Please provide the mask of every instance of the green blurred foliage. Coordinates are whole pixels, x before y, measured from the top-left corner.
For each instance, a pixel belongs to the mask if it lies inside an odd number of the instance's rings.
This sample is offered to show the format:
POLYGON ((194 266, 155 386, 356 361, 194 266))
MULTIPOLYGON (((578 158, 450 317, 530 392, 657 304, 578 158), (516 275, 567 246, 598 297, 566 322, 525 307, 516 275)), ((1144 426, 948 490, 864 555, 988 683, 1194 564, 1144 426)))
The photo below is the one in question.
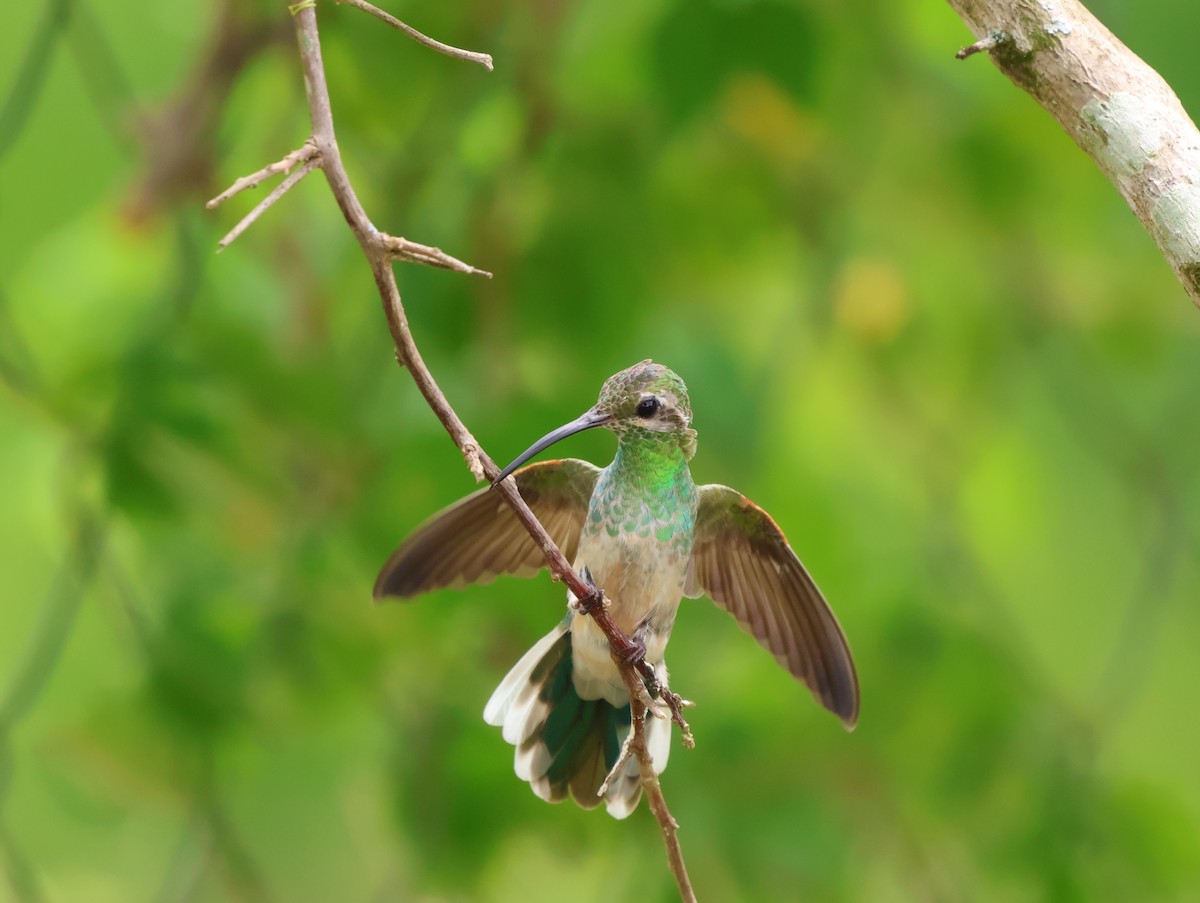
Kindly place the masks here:
MULTIPOLYGON (((495 74, 431 53, 351 8, 319 3, 340 146, 374 223, 496 271, 492 281, 405 266, 398 271, 414 333, 449 398, 491 454, 502 461, 590 404, 604 376, 645 356, 668 363, 688 380, 701 439, 696 478, 733 484, 772 511, 828 594, 857 652, 864 699, 859 730, 848 735, 722 613, 703 600, 685 604, 670 651, 675 687, 694 700, 695 752, 676 749, 664 782, 702 900, 1196 900, 1200 894, 1200 655, 1200 483, 1196 476, 1199 315, 1118 195, 1045 114, 982 59, 953 60, 970 36, 944 3, 792 0, 607 0, 388 5, 433 36, 495 54, 495 74)), ((13 3, 0 42, 0 362, 0 876, 0 897, 61 900, 672 900, 655 822, 643 808, 627 822, 537 800, 511 772, 511 749, 479 717, 490 690, 526 647, 560 617, 564 594, 545 577, 373 608, 369 593, 377 566, 412 526, 474 487, 462 461, 394 358, 371 278, 320 177, 309 178, 219 258, 214 243, 267 189, 206 213, 203 198, 301 143, 307 133, 302 84, 288 35, 250 55, 183 180, 153 185, 171 131, 146 127, 183 98, 221 14, 208 4, 13 3)), ((1200 111, 1193 0, 1097 1, 1094 10, 1200 111)), ((586 434, 561 451, 603 463, 612 437, 586 434)), ((287 17, 282 3, 238 3, 241 24, 287 17)))

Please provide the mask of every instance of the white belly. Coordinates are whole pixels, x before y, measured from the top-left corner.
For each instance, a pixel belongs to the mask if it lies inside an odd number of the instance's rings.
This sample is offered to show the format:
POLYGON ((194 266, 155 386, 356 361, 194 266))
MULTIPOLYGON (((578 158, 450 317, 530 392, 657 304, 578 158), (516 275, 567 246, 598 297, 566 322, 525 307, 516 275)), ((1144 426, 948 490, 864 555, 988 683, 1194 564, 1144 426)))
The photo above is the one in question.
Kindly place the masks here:
MULTIPOLYGON (((577 570, 587 567, 596 583, 604 591, 610 614, 619 629, 630 637, 635 635, 646 644, 646 660, 660 672, 660 680, 665 684, 664 652, 681 598, 688 561, 676 550, 652 536, 642 537, 627 533, 590 535, 585 531, 574 563, 577 570)), ((625 705, 629 699, 627 689, 610 654, 608 642, 591 617, 572 613, 571 629, 575 688, 582 699, 602 698, 615 705, 625 705)))

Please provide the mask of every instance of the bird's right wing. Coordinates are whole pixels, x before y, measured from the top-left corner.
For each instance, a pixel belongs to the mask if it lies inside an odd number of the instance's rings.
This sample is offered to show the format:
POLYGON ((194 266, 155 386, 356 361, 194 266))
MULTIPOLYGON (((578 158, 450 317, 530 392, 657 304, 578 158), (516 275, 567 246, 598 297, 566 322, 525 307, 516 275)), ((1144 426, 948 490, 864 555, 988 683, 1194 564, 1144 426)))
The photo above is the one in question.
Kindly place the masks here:
MULTIPOLYGON (((437 588, 460 587, 476 582, 485 583, 504 573, 528 578, 545 566, 543 554, 500 494, 483 488, 438 513, 416 529, 386 561, 376 581, 372 597, 377 600, 387 597, 408 598, 437 588)), ((565 459, 532 464, 512 474, 520 493, 569 561, 574 559, 588 506, 600 469, 583 460, 565 459)))
POLYGON ((780 529, 767 513, 735 490, 723 485, 701 485, 694 544, 684 590, 689 597, 706 594, 718 605, 731 613, 779 662, 806 685, 824 706, 839 716, 848 730, 856 723, 859 707, 859 688, 852 655, 836 618, 780 529))

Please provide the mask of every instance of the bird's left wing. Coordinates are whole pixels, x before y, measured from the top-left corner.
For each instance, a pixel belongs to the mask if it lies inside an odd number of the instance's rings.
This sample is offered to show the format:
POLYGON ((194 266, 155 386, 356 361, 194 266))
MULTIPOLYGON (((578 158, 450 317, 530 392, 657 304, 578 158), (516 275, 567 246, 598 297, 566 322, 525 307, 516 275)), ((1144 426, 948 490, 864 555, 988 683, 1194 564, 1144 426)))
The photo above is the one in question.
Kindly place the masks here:
POLYGON ((706 594, 728 611, 795 676, 803 681, 824 706, 839 716, 849 730, 857 720, 859 704, 858 682, 849 647, 834 614, 777 525, 766 512, 730 487, 712 484, 701 486, 694 543, 684 590, 691 597, 706 594))
MULTIPOLYGON (((392 554, 378 575, 373 594, 376 600, 391 596, 405 598, 442 587, 461 587, 471 583, 487 583, 502 573, 530 577, 544 566, 543 554, 499 493, 484 488, 439 512, 419 527, 392 554)), ((583 460, 565 459, 532 464, 512 474, 522 496, 569 561, 574 558, 590 497, 601 469, 583 460)))

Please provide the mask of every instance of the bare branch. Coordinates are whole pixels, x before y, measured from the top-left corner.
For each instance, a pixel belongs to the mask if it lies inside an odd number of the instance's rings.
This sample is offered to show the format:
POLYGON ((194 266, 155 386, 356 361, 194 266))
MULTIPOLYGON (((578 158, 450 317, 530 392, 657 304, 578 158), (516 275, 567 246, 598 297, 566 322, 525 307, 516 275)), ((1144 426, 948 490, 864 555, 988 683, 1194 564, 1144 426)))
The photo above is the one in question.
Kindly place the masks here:
POLYGON ((631 694, 632 722, 630 750, 638 762, 640 776, 648 805, 659 824, 667 854, 669 867, 676 881, 682 903, 697 903, 678 838, 678 825, 668 807, 645 740, 645 707, 639 702, 636 694, 638 678, 628 669, 622 669, 622 675, 631 694))
POLYGON ((255 173, 238 178, 229 188, 206 203, 206 209, 213 209, 242 191, 256 187, 268 178, 279 173, 288 173, 294 166, 312 159, 317 155, 316 145, 310 139, 299 148, 293 151, 280 160, 264 167, 255 173))
MULTIPOLYGON (((393 270, 393 261, 399 259, 487 276, 491 274, 445 254, 441 250, 378 231, 368 217, 345 171, 336 139, 313 0, 303 0, 287 7, 293 15, 312 127, 311 155, 221 242, 223 247, 233 240, 269 206, 313 168, 321 167, 334 197, 371 268, 396 350, 397 362, 408 370, 422 395, 454 441, 477 480, 495 480, 500 471, 459 418, 426 367, 410 331, 393 270)), ((677 827, 668 810, 645 744, 643 698, 658 699, 681 727, 686 746, 695 744, 681 709, 688 703, 659 684, 641 649, 619 630, 607 612, 602 591, 576 572, 521 497, 512 479, 506 479, 495 487, 544 554, 553 578, 566 586, 609 639, 610 651, 629 689, 634 716, 632 751, 638 758, 640 773, 652 812, 660 822, 672 871, 685 901, 694 899, 675 833, 677 827)), ((375 15, 436 50, 491 67, 491 56, 463 51, 432 41, 362 0, 341 0, 375 15)), ((234 185, 225 197, 244 187, 240 182, 266 178, 269 170, 280 171, 293 155, 234 185)))
POLYGON ((320 161, 315 157, 309 159, 298 169, 285 178, 275 189, 218 242, 218 252, 222 251, 234 241, 270 207, 307 175, 319 166, 320 161))
POLYGON ((425 265, 452 270, 472 275, 482 275, 492 279, 492 272, 477 268, 447 254, 438 248, 417 243, 401 237, 393 236, 383 233, 379 233, 377 240, 392 258, 425 265))
POLYGON ((479 64, 490 72, 494 70, 493 59, 490 54, 459 49, 430 38, 386 12, 363 0, 335 0, 339 4, 344 3, 355 7, 376 17, 429 48, 448 56, 479 64))
POLYGON ((1048 111, 1112 181, 1154 240, 1194 302, 1200 305, 1200 133, 1166 81, 1122 43, 1077 0, 947 0, 981 41, 959 52, 959 59, 985 49, 997 67, 1048 111))

